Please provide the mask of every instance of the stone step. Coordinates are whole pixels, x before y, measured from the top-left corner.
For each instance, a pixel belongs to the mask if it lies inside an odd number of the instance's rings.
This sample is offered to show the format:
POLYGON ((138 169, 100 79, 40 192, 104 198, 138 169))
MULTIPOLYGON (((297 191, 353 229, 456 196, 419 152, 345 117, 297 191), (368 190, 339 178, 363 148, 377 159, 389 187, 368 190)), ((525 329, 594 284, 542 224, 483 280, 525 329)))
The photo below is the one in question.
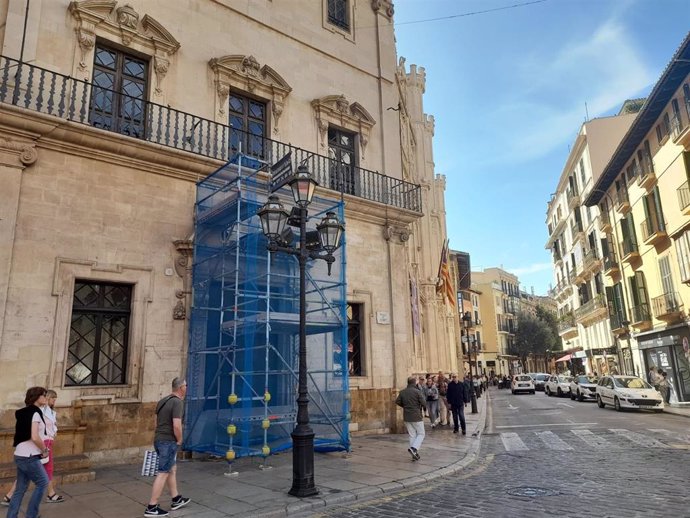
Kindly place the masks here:
MULTIPOLYGON (((54 474, 54 481, 58 488, 65 484, 90 481, 95 480, 96 476, 96 472, 89 469, 75 469, 77 470, 61 471, 56 471, 54 474)), ((5 495, 10 489, 15 479, 16 473, 10 477, 0 478, 0 495, 5 495)))
MULTIPOLYGON (((78 455, 73 455, 61 456, 54 459, 54 471, 56 478, 60 473, 65 473, 79 471, 90 471, 91 465, 90 459, 86 455, 80 454, 78 455)), ((16 475, 16 466, 12 461, 11 463, 0 463, 0 480, 10 478, 13 480, 16 475)))

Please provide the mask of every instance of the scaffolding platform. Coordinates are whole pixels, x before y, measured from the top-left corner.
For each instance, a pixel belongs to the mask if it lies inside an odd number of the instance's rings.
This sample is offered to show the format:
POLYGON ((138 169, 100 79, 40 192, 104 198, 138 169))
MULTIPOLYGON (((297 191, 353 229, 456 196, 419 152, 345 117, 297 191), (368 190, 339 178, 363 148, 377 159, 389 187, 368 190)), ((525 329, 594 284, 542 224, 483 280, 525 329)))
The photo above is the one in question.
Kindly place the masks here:
MULTIPOLYGON (((299 269, 295 256, 268 251, 257 213, 269 195, 268 165, 238 153, 228 164, 197 184, 194 257, 192 277, 193 292, 190 325, 184 447, 189 450, 225 456, 229 460, 244 456, 265 456, 290 448, 297 410, 299 319, 299 269)), ((315 433, 315 448, 323 450, 349 450, 349 390, 347 368, 346 259, 344 245, 337 250, 330 277, 324 260, 310 261, 307 270, 307 355, 310 422, 315 433)), ((315 198, 309 208, 309 231, 313 229, 326 212, 333 211, 344 221, 343 202, 315 198)), ((275 193, 288 208, 293 202, 288 187, 275 193)))

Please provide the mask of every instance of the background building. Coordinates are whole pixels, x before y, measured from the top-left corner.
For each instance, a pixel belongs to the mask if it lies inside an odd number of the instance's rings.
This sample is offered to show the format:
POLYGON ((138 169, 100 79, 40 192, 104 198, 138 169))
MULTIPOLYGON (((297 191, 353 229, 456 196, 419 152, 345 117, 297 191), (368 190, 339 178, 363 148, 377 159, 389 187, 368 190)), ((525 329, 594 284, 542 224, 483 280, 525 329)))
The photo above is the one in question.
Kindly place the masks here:
POLYGON ((690 228, 690 193, 688 189, 690 138, 690 35, 687 36, 674 55, 591 190, 585 190, 584 199, 586 206, 599 207, 601 224, 607 235, 603 241, 611 258, 605 270, 607 281, 606 291, 611 329, 616 337, 624 371, 644 376, 651 367, 662 368, 672 381, 671 403, 690 401, 690 355, 687 306, 689 300, 690 228))
POLYGON ((499 268, 494 267, 472 272, 472 288, 478 292, 479 304, 482 311, 482 328, 483 332, 482 349, 479 355, 480 371, 488 367, 487 374, 493 363, 495 373, 500 375, 513 373, 516 368, 514 361, 518 358, 510 354, 517 326, 517 316, 520 310, 519 282, 517 277, 499 268))
POLYGON ((545 247, 552 250, 555 286, 550 293, 558 304, 559 332, 565 353, 558 358, 567 363, 571 371, 583 368, 588 372, 604 373, 618 368, 618 358, 615 352, 615 343, 609 327, 607 302, 604 286, 604 275, 611 263, 611 256, 604 231, 611 228, 603 226, 597 208, 584 206, 584 193, 591 191, 618 144, 634 119, 640 101, 626 101, 618 115, 590 120, 582 125, 562 172, 555 192, 547 206, 547 223, 549 238, 545 247), (579 355, 576 363, 572 360, 575 354, 579 355))

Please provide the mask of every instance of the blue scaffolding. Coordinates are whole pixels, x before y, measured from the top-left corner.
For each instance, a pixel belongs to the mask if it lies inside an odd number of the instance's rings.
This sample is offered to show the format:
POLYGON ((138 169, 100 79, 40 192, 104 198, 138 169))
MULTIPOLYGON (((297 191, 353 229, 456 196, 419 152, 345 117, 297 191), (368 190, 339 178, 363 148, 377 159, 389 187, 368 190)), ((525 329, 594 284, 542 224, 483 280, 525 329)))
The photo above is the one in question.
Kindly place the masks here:
MULTIPOLYGON (((197 184, 193 274, 193 299, 191 316, 184 449, 224 456, 229 460, 247 456, 266 456, 290 448, 297 408, 299 320, 299 268, 296 258, 286 253, 268 253, 257 212, 270 194, 265 163, 238 153, 224 166, 197 184)), ((307 268, 307 342, 310 421, 315 433, 315 448, 320 451, 350 450, 345 264, 345 245, 337 250, 330 277, 324 261, 309 261, 307 268)), ((343 203, 316 197, 309 207, 310 228, 331 210, 344 222, 343 203)), ((293 204, 289 187, 276 192, 286 207, 293 204)), ((291 228, 296 235, 300 228, 291 228)))

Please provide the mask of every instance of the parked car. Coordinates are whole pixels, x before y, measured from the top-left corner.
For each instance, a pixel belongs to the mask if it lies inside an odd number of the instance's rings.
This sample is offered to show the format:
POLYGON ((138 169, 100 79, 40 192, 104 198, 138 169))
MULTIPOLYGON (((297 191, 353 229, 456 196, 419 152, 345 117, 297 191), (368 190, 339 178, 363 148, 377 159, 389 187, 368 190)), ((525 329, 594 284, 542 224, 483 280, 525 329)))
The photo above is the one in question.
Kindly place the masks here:
POLYGON ((580 375, 574 377, 570 383, 570 396, 572 400, 582 401, 588 399, 596 400, 596 389, 598 381, 597 377, 589 375, 580 375))
POLYGON ((535 394, 535 388, 533 380, 531 376, 527 374, 522 374, 513 376, 511 384, 511 391, 513 395, 519 392, 527 392, 531 394, 535 394))
POLYGON ((549 378, 551 374, 545 373, 536 373, 533 375, 535 390, 540 391, 545 391, 545 383, 549 378))
POLYGON ((648 383, 641 378, 634 376, 614 375, 612 376, 603 376, 599 381, 596 390, 596 397, 599 408, 603 408, 608 404, 613 406, 617 411, 621 411, 626 408, 642 409, 650 409, 660 412, 664 410, 664 404, 662 395, 648 383))
POLYGON ((562 397, 565 395, 569 395, 570 391, 570 382, 572 379, 572 377, 563 375, 551 375, 545 383, 545 392, 547 396, 558 395, 556 396, 562 397))

